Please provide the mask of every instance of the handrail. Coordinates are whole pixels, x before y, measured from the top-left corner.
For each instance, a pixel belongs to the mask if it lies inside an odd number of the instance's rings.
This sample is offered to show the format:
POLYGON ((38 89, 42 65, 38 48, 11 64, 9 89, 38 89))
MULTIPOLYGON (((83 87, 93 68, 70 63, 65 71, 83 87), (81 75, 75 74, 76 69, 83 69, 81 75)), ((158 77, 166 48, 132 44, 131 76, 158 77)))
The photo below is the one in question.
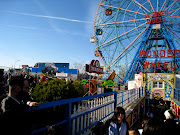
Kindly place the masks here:
POLYGON ((110 95, 115 93, 117 92, 110 92, 108 93, 101 94, 90 96, 80 97, 76 98, 66 99, 55 101, 50 102, 42 103, 39 104, 38 110, 51 107, 58 106, 56 105, 61 105, 70 103, 79 102, 79 101, 91 99, 104 96, 110 95))
MULTIPOLYGON (((143 96, 143 87, 138 89, 127 90, 122 92, 116 93, 118 92, 112 92, 101 94, 90 96, 82 97, 67 99, 56 101, 48 102, 44 103, 40 103, 38 110, 39 110, 60 105, 65 105, 65 111, 66 117, 65 115, 65 120, 61 121, 52 125, 57 125, 66 124, 66 133, 67 135, 74 134, 79 134, 84 132, 95 125, 98 122, 107 119, 112 116, 113 112, 117 105, 121 105, 122 107, 126 108, 134 101, 139 98, 143 96), (76 103, 73 107, 71 103, 75 103, 78 102, 78 106, 76 103), (77 126, 75 130, 75 128, 74 124, 75 125, 77 126), (81 127, 78 126, 80 125, 81 127)), ((46 128, 42 128, 38 130, 32 132, 32 134, 34 134, 47 130, 47 126, 46 128)))

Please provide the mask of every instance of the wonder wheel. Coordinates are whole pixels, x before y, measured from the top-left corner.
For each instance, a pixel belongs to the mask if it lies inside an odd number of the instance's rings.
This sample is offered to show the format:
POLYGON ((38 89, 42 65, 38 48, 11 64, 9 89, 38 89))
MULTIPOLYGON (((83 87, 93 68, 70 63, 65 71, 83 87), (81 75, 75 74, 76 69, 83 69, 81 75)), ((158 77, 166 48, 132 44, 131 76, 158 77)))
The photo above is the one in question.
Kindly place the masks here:
MULTIPOLYGON (((96 52, 96 56, 100 57, 104 66, 107 71, 112 72, 111 68, 115 70, 116 76, 120 81, 132 79, 134 74, 144 71, 143 65, 143 61, 139 59, 140 57, 138 51, 143 50, 143 51, 152 50, 164 50, 166 51, 171 49, 176 50, 180 49, 180 0, 101 0, 98 7, 93 27, 94 33, 94 40, 96 52), (146 45, 143 45, 144 41, 146 45), (172 48, 173 45, 176 48, 172 48)), ((147 61, 147 56, 143 59, 147 61)))

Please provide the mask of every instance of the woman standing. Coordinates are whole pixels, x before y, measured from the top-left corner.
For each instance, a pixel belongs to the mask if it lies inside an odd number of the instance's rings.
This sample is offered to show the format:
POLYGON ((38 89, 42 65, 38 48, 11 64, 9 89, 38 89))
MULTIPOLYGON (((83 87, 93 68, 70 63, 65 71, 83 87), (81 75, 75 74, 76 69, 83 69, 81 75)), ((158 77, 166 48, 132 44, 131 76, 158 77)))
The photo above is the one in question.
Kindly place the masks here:
POLYGON ((116 107, 114 111, 114 113, 113 117, 110 119, 109 124, 110 122, 108 130, 108 135, 128 135, 128 127, 129 129, 127 122, 126 123, 125 110, 121 107, 116 107))

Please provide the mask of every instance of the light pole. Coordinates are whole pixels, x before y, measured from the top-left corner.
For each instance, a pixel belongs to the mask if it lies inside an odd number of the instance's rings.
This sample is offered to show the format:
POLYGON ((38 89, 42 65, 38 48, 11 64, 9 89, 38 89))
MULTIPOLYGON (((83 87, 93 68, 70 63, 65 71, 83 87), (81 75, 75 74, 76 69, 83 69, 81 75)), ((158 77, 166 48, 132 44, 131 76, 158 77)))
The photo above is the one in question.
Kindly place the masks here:
POLYGON ((15 64, 19 61, 21 60, 16 60, 18 61, 15 61, 14 66, 14 70, 15 68, 15 64))

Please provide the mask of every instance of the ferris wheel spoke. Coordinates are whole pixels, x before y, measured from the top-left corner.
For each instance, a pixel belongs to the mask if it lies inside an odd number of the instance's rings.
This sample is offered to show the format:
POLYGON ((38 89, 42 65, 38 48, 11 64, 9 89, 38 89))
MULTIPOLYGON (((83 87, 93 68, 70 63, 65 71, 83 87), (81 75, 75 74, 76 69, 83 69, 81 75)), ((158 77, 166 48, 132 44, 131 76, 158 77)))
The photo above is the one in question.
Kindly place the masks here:
POLYGON ((125 32, 122 34, 104 43, 98 46, 97 48, 102 46, 120 37, 138 28, 148 23, 146 22, 142 24, 126 32, 125 32))
POLYGON ((105 42, 112 34, 115 28, 113 28, 112 31, 107 34, 104 34, 102 38, 102 42, 105 42))
POLYGON ((150 11, 141 4, 135 0, 134 1, 134 2, 141 6, 143 8, 147 11, 150 12, 150 11))
POLYGON ((169 14, 176 11, 180 9, 180 8, 178 8, 172 11, 168 12, 169 14))
POLYGON ((180 16, 166 16, 168 17, 163 17, 166 18, 179 18, 180 16))
POLYGON ((152 5, 150 0, 148 0, 149 3, 153 11, 154 13, 155 11, 152 5))
POLYGON ((174 39, 172 40, 176 42, 176 47, 178 47, 178 49, 180 49, 179 47, 180 47, 179 38, 175 36, 171 39, 174 39), (178 46, 177 46, 177 45, 178 45, 178 46))
MULTIPOLYGON (((113 64, 114 65, 118 63, 118 61, 122 60, 126 55, 127 58, 127 54, 129 54, 128 58, 131 62, 133 60, 134 56, 131 55, 131 51, 135 48, 133 44, 133 47, 131 48, 120 56, 113 64), (130 56, 132 57, 129 57, 130 56)), ((137 45, 142 41, 140 41, 135 44, 137 45)), ((128 67, 127 65, 126 67, 128 67)))
MULTIPOLYGON (((137 0, 135 3, 135 0, 131 0, 131 1, 134 5, 135 6, 138 8, 139 8, 140 11, 143 11, 141 12, 145 14, 149 13, 147 8, 147 11, 144 6, 142 6, 144 5, 139 3, 138 5, 137 0), (143 9, 143 7, 144 7, 144 8, 143 9)), ((135 14, 138 15, 140 14, 135 14)))
POLYGON ((180 37, 178 37, 178 35, 174 32, 172 31, 174 30, 170 29, 167 25, 165 25, 169 30, 170 31, 178 38, 180 39, 180 37))
POLYGON ((117 9, 126 11, 139 14, 144 15, 146 14, 142 13, 130 10, 117 7, 107 5, 103 4, 100 5, 104 6, 109 7, 117 9))
POLYGON ((102 24, 96 25, 93 26, 100 26, 107 25, 111 25, 123 23, 132 22, 146 20, 151 18, 143 18, 141 19, 137 19, 125 21, 115 22, 102 24))
POLYGON ((111 62, 112 63, 108 65, 108 67, 112 65, 125 51, 139 38, 140 35, 141 37, 142 33, 150 26, 148 26, 134 39, 121 53, 111 62))
POLYGON ((134 48, 138 49, 136 47, 141 41, 137 42, 138 43, 134 42, 135 45, 132 45, 132 46, 129 50, 125 51, 118 59, 120 59, 113 62, 115 63, 111 63, 114 65, 117 64, 119 60, 124 59, 122 58, 126 56, 127 58, 127 54, 129 54, 128 58, 131 62, 132 61, 134 56, 133 57, 132 53, 130 53, 134 48), (136 43, 137 44, 135 44, 135 43, 136 43))
POLYGON ((180 27, 180 24, 176 24, 176 23, 170 21, 166 21, 168 22, 176 25, 180 27))
POLYGON ((158 12, 158 7, 159 1, 157 0, 157 5, 156 12, 158 12))
POLYGON ((180 45, 179 40, 175 39, 173 40, 176 41, 177 44, 179 45, 177 49, 179 49, 180 47, 180 45))
POLYGON ((165 0, 160 10, 161 11, 163 9, 164 5, 166 2, 166 0, 165 0))
POLYGON ((176 2, 178 1, 176 0, 173 2, 173 3, 164 10, 165 11, 169 8, 176 2))
MULTIPOLYGON (((132 32, 130 36, 133 37, 131 36, 136 36, 140 33, 134 32, 132 32)), ((109 44, 107 44, 102 47, 103 48, 111 46, 113 43, 109 44)), ((120 47, 122 47, 119 49, 124 50, 125 49, 124 45, 122 43, 120 47)), ((128 39, 128 37, 123 37, 125 38, 121 38, 121 42, 122 41, 124 40, 124 41, 128 39)), ((138 49, 136 47, 137 46, 131 45, 134 46, 134 48, 138 49)), ((119 42, 119 41, 120 40, 116 41, 119 42)), ((111 62, 113 60, 112 58, 111 62)), ((96 48, 97 48, 97 47, 96 46, 96 48)), ((101 50, 101 49, 100 48, 100 50, 101 50)))
POLYGON ((141 43, 141 41, 137 42, 137 43, 135 42, 133 43, 131 47, 132 48, 130 48, 123 53, 122 54, 122 55, 118 57, 118 59, 114 61, 115 62, 110 65, 114 65, 118 63, 118 61, 122 60, 126 55, 127 57, 127 54, 129 54, 128 59, 130 59, 130 61, 132 61, 134 57, 135 56, 130 55, 133 53, 131 52, 135 47, 137 50, 136 46, 140 44, 139 43, 141 43), (135 44, 135 45, 134 46, 134 44, 135 44), (130 56, 132 57, 129 57, 130 56))
POLYGON ((103 24, 104 23, 105 23, 111 20, 116 16, 114 14, 113 16, 108 18, 109 19, 104 20, 103 24))

